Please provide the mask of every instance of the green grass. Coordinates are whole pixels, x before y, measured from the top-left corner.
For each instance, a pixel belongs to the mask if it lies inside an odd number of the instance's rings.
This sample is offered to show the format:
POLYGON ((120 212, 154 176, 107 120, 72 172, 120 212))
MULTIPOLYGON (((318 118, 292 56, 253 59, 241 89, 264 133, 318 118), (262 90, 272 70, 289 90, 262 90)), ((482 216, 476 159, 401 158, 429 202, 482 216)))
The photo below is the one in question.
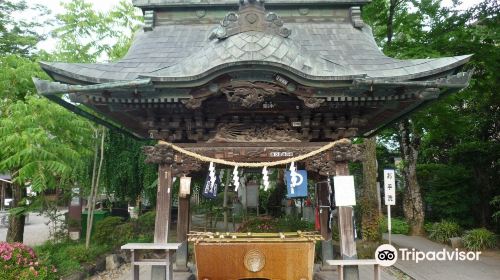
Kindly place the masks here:
MULTIPOLYGON (((391 232, 393 234, 399 234, 408 235, 410 230, 410 226, 409 225, 404 219, 396 218, 392 218, 391 221, 391 227, 392 225, 391 232)), ((381 221, 379 225, 379 227, 382 233, 386 233, 388 232, 387 225, 387 219, 385 216, 381 221)))

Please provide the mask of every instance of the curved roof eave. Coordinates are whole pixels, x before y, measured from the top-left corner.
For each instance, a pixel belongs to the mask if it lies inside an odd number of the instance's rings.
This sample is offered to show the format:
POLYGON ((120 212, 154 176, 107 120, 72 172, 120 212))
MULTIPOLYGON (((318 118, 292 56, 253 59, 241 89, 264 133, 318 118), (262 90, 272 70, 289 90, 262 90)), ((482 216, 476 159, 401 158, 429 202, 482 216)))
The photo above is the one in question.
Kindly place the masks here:
MULTIPOLYGON (((346 82, 361 78, 371 79, 372 78, 398 81, 419 80, 452 70, 463 65, 469 61, 472 55, 465 55, 456 57, 442 58, 430 61, 426 61, 407 67, 399 69, 386 70, 385 73, 405 73, 402 75, 388 76, 376 75, 370 75, 370 71, 354 74, 333 76, 318 76, 310 75, 288 66, 276 62, 260 61, 242 61, 224 64, 216 66, 198 75, 188 76, 173 76, 167 77, 150 74, 155 72, 143 73, 137 73, 132 76, 126 73, 130 77, 119 79, 110 79, 103 76, 95 76, 106 72, 104 71, 95 71, 90 68, 95 64, 46 63, 48 62, 40 62, 41 67, 51 76, 56 80, 62 80, 54 75, 61 76, 76 83, 89 84, 96 84, 120 81, 134 80, 138 78, 151 78, 152 81, 160 83, 167 87, 185 87, 198 86, 209 82, 218 76, 235 71, 261 71, 265 70, 272 71, 285 75, 306 86, 327 87, 331 87, 340 82, 346 82), (90 67, 86 72, 95 75, 81 74, 76 70, 81 69, 83 65, 90 67)), ((374 74, 379 74, 383 72, 379 71, 374 74)))

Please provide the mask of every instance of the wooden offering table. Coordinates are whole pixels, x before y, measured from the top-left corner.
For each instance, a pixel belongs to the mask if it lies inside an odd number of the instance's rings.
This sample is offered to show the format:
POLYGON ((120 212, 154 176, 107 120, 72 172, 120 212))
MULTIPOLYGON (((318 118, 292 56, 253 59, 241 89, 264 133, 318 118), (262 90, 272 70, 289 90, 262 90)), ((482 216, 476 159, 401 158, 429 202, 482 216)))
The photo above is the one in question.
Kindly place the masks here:
POLYGON ((293 233, 199 233, 191 232, 189 236, 189 241, 194 242, 196 264, 197 270, 197 280, 240 280, 244 279, 275 280, 312 280, 315 254, 315 242, 321 240, 321 236, 314 233, 297 232, 293 233))
POLYGON ((139 266, 163 266, 165 269, 166 280, 173 280, 172 256, 181 244, 179 243, 129 243, 121 247, 122 250, 131 250, 132 277, 133 280, 139 280, 139 266), (160 251, 160 253, 164 253, 164 257, 160 259, 149 259, 141 257, 140 251, 160 251))

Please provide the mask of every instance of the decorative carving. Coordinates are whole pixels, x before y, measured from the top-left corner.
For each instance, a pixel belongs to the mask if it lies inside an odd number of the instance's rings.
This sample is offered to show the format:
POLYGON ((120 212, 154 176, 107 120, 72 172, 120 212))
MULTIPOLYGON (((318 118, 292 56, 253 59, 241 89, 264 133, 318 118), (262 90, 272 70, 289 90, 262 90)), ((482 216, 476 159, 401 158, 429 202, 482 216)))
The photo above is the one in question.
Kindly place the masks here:
POLYGON ((308 97, 297 95, 297 98, 303 101, 305 106, 309 108, 314 109, 319 108, 326 100, 321 98, 309 97, 308 97))
POLYGON ((242 106, 248 108, 255 106, 264 102, 266 98, 271 97, 279 93, 285 93, 285 90, 281 87, 277 85, 269 83, 261 82, 242 82, 238 81, 231 84, 219 90, 225 94, 229 102, 238 103, 242 106))
POLYGON ((172 171, 174 175, 180 175, 184 174, 187 175, 193 172, 199 171, 203 169, 203 163, 196 159, 191 157, 185 156, 174 151, 170 146, 164 145, 159 144, 154 146, 147 146, 143 147, 143 151, 146 156, 145 163, 156 164, 166 164, 172 166, 172 171))
POLYGON ((362 160, 362 153, 363 145, 354 145, 351 143, 348 144, 334 146, 336 147, 331 150, 327 151, 305 160, 306 168, 309 172, 314 172, 322 176, 334 176, 336 173, 336 166, 338 162, 354 162, 362 160))
POLYGON ((206 11, 204 10, 198 10, 196 11, 196 15, 198 18, 202 18, 205 17, 206 13, 206 11))
POLYGON ((359 6, 355 6, 357 7, 351 7, 350 9, 350 13, 352 25, 356 28, 360 28, 364 27, 364 23, 361 17, 361 10, 359 6))
POLYGON ((338 145, 332 151, 332 160, 336 162, 352 162, 361 161, 362 159, 362 146, 360 145, 354 145, 349 140, 349 143, 338 145))
POLYGON ((189 174, 203 170, 208 165, 194 158, 180 154, 181 153, 176 153, 175 158, 175 162, 172 167, 173 170, 173 174, 178 175, 189 175, 189 174))
POLYGON ((215 28, 210 35, 209 40, 216 39, 222 40, 233 35, 249 31, 257 31, 264 32, 281 36, 285 38, 289 37, 291 34, 291 30, 287 28, 283 27, 284 23, 279 16, 272 12, 266 13, 264 5, 265 0, 242 0, 240 3, 240 7, 238 13, 231 12, 226 15, 219 27, 215 28))
POLYGON ((245 254, 244 261, 245 268, 249 271, 255 273, 260 271, 264 268, 266 261, 266 259, 264 255, 260 250, 256 249, 252 249, 245 254))
POLYGON ((152 31, 154 26, 155 12, 152 10, 148 10, 144 12, 144 31, 152 31))
POLYGON ((147 146, 143 147, 143 152, 144 152, 146 156, 146 160, 145 161, 146 163, 157 164, 165 164, 170 165, 174 163, 174 154, 175 154, 174 150, 169 147, 170 146, 162 145, 156 145, 154 146, 147 146))
POLYGON ((310 13, 308 12, 310 12, 308 8, 299 8, 299 10, 298 10, 300 15, 306 15, 310 13))
POLYGON ((209 98, 206 96, 202 97, 193 97, 189 99, 185 99, 180 101, 189 109, 196 109, 200 108, 205 100, 209 98))
POLYGON ((305 161, 306 169, 310 172, 316 173, 322 176, 331 176, 335 175, 335 169, 336 163, 330 158, 332 158, 331 151, 327 151, 323 153, 322 153, 310 158, 305 161))
POLYGON ((216 135, 211 139, 206 142, 216 142, 302 142, 302 135, 296 131, 287 124, 279 124, 256 126, 241 124, 219 124, 216 135))

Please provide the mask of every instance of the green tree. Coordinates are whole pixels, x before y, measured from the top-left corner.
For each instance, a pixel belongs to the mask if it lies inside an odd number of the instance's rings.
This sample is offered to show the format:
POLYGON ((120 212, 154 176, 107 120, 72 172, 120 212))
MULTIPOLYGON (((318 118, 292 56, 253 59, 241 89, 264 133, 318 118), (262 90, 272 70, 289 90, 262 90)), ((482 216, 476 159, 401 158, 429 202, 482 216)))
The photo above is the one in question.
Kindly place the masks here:
POLYGON ((56 16, 60 26, 51 33, 58 41, 57 50, 53 59, 68 62, 89 63, 104 59, 109 59, 114 60, 124 56, 130 45, 133 35, 138 28, 142 17, 128 0, 121 0, 115 8, 109 12, 99 12, 94 9, 93 5, 85 0, 75 0, 63 4, 65 12, 56 16))
POLYGON ((25 97, 25 101, 16 101, 2 107, 2 115, 0 119, 0 170, 9 172, 13 178, 14 188, 14 202, 16 209, 11 215, 7 238, 8 242, 22 242, 24 230, 24 214, 26 210, 25 187, 30 186, 37 192, 67 186, 72 186, 75 182, 75 176, 78 168, 82 167, 83 161, 88 151, 88 140, 86 136, 90 133, 90 126, 88 122, 43 98, 30 95, 25 97))
POLYGON ((41 6, 37 6, 30 8, 25 1, 17 1, 5 0, 0 2, 0 55, 10 54, 31 55, 34 53, 37 43, 45 37, 35 31, 37 26, 38 27, 48 23, 46 22, 40 22, 40 17, 47 14, 47 10, 41 6), (38 21, 31 21, 20 19, 13 15, 17 12, 26 12, 28 11, 38 15, 33 17, 38 19, 38 21))
POLYGON ((389 2, 385 0, 377 0, 365 10, 365 19, 373 25, 377 40, 388 55, 400 58, 432 57, 475 54, 469 66, 477 69, 470 87, 457 94, 446 97, 424 110, 412 115, 410 120, 403 122, 400 129, 395 128, 391 133, 401 140, 406 139, 407 145, 401 144, 401 153, 407 151, 412 158, 403 157, 405 165, 412 174, 418 174, 416 164, 425 164, 436 169, 425 168, 425 176, 419 176, 425 182, 423 198, 433 211, 446 215, 454 213, 455 218, 460 218, 464 210, 457 200, 447 206, 460 211, 445 211, 439 203, 440 188, 448 188, 451 169, 443 170, 442 165, 453 165, 471 175, 470 180, 464 177, 463 184, 469 184, 462 190, 472 190, 467 195, 473 207, 475 222, 486 226, 491 220, 491 206, 488 201, 500 191, 492 183, 498 181, 498 140, 499 99, 496 91, 500 78, 497 70, 499 57, 498 38, 499 31, 498 6, 495 0, 487 0, 466 11, 461 11, 455 8, 442 8, 439 1, 424 0, 420 1, 402 1, 395 11, 394 24, 394 35, 391 42, 387 44, 386 34, 381 31, 386 29, 383 18, 387 19, 389 2))

